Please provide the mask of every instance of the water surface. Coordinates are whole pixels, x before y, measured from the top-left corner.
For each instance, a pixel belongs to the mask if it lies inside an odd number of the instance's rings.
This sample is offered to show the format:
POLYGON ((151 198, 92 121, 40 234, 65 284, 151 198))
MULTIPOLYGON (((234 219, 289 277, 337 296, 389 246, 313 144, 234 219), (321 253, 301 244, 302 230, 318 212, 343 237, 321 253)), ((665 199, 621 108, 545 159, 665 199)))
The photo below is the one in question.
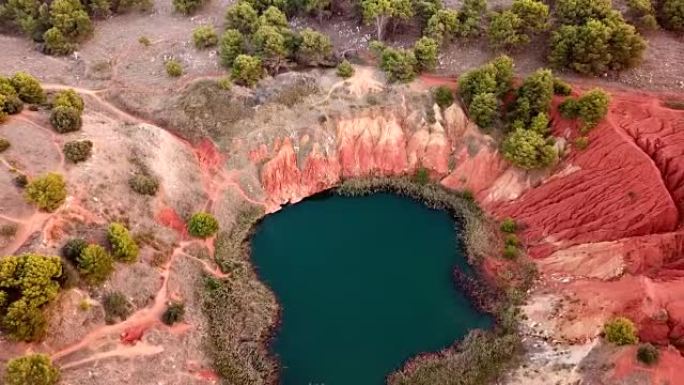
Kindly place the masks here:
POLYGON ((324 196, 306 200, 265 218, 252 239, 252 256, 262 279, 275 293, 282 307, 282 323, 271 347, 282 363, 281 385, 383 385, 387 375, 401 366, 404 361, 421 352, 440 350, 461 338, 472 328, 489 326, 490 318, 475 310, 464 294, 453 283, 451 272, 454 267, 467 268, 457 237, 454 220, 446 212, 432 210, 413 200, 389 194, 377 194, 363 197, 324 196))

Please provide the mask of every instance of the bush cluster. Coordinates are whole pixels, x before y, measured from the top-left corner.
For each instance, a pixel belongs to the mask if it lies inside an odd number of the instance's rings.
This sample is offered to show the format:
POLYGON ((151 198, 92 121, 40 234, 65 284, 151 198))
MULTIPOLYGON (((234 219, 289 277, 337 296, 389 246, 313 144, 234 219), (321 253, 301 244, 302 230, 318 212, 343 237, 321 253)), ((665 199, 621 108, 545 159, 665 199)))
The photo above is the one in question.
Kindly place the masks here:
POLYGON ((617 11, 612 9, 610 0, 559 0, 556 5, 556 16, 561 24, 559 28, 553 32, 551 39, 551 51, 549 55, 549 61, 556 67, 566 67, 583 74, 602 74, 608 71, 620 71, 638 64, 646 47, 646 43, 633 26, 625 22, 621 14, 617 11))
POLYGON ((521 243, 519 239, 515 233, 517 232, 518 226, 515 220, 509 217, 502 219, 500 226, 500 231, 505 234, 504 241, 504 247, 502 252, 502 256, 507 259, 516 259, 521 253, 520 249, 521 243))
POLYGON ((26 187, 25 196, 28 201, 36 205, 39 209, 50 212, 54 211, 66 201, 66 184, 61 174, 55 173, 47 173, 30 181, 26 187))
POLYGON ((82 162, 90 158, 92 151, 93 143, 89 140, 78 140, 76 141, 70 141, 65 143, 63 147, 63 152, 66 158, 70 161, 74 163, 82 162))
POLYGON ((549 9, 548 5, 536 0, 515 0, 510 9, 492 13, 487 33, 491 45, 496 48, 511 49, 529 43, 531 35, 540 33, 548 29, 549 9))
POLYGON ((617 345, 627 345, 634 344, 638 341, 636 327, 630 319, 623 317, 618 317, 604 324, 604 335, 606 340, 617 345))
POLYGON ((3 330, 16 340, 33 341, 40 339, 45 333, 47 321, 42 308, 56 298, 59 292, 60 286, 58 281, 62 274, 62 265, 59 257, 30 254, 6 256, 0 259, 0 307, 3 311, 0 321, 3 330))
POLYGON ((5 385, 55 385, 59 381, 60 375, 59 369, 53 365, 49 357, 44 354, 32 354, 9 360, 6 367, 6 371, 4 377, 4 381, 5 385))
POLYGON ((59 133, 67 133, 79 130, 82 126, 82 121, 80 112, 76 108, 61 106, 57 106, 52 109, 49 120, 54 129, 59 133))
POLYGON ((136 261, 139 253, 139 248, 126 227, 120 223, 113 223, 109 226, 107 235, 111 248, 113 256, 120 261, 130 263, 136 261))
POLYGON ((205 238, 213 235, 217 232, 219 228, 219 224, 215 217, 209 213, 203 212, 200 212, 193 214, 188 223, 188 231, 192 236, 201 238, 205 238))

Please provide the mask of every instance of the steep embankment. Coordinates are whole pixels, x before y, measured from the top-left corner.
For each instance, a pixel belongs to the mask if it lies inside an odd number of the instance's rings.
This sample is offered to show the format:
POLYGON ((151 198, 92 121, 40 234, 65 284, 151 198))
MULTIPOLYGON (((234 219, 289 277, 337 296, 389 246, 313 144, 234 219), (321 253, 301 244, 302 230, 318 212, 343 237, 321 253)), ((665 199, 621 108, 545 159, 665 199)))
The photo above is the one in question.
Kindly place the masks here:
MULTIPOLYGON (((618 314, 627 315, 639 325, 641 340, 684 347, 684 231, 681 225, 684 206, 684 112, 665 108, 657 97, 614 92, 608 117, 589 134, 590 144, 584 151, 566 145, 564 159, 552 171, 528 173, 509 167, 501 158, 494 140, 477 129, 456 105, 441 113, 436 109, 436 123, 426 123, 405 107, 390 109, 376 109, 352 116, 344 116, 333 121, 334 143, 314 143, 308 155, 297 152, 307 138, 287 138, 278 141, 271 150, 257 149, 265 161, 260 176, 270 211, 335 185, 343 178, 370 175, 393 175, 411 173, 419 166, 429 169, 432 177, 451 189, 470 189, 486 210, 496 217, 513 216, 522 226, 521 234, 530 254, 537 262, 548 289, 571 300, 556 308, 545 310, 546 317, 555 319, 551 332, 555 338, 580 342, 596 337, 605 321, 618 314)), ((576 124, 553 114, 553 132, 562 142, 571 143, 578 134, 576 124)), ((625 378, 641 370, 633 365, 629 369, 623 364, 611 379, 625 378)), ((675 378, 656 369, 652 378, 675 378)), ((668 362, 684 359, 670 351, 668 362)))

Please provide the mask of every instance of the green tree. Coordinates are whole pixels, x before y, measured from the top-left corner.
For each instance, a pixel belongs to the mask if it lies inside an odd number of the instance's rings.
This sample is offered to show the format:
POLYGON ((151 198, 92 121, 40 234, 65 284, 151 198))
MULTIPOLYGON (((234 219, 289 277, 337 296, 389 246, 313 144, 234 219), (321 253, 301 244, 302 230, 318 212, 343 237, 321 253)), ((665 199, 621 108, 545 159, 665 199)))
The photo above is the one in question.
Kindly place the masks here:
POLYGON ((278 28, 288 28, 288 21, 286 16, 278 7, 270 6, 265 10, 259 18, 259 22, 261 26, 270 26, 278 28))
POLYGON ((555 15, 558 21, 562 24, 574 25, 583 24, 590 20, 590 19, 599 20, 606 18, 612 11, 612 7, 611 0, 557 0, 555 7, 555 15))
POLYGON ((527 169, 533 169, 546 167, 553 163, 557 157, 557 153, 555 147, 541 134, 532 130, 518 129, 507 135, 502 144, 502 151, 504 158, 520 168, 527 169))
POLYGON ((301 41, 297 50, 297 54, 298 62, 314 66, 324 62, 332 55, 332 44, 330 38, 326 35, 308 28, 307 28, 300 32, 301 41))
POLYGON ((530 42, 529 36, 521 31, 524 25, 523 20, 516 14, 510 10, 506 10, 501 12, 496 12, 492 14, 487 34, 490 45, 498 49, 511 49, 530 42))
POLYGON ((636 328, 634 324, 630 319, 623 317, 618 317, 608 322, 604 326, 604 333, 606 340, 617 345, 627 345, 634 344, 638 341, 636 328))
POLYGON ((647 365, 653 365, 658 361, 659 357, 659 352, 657 348, 650 343, 646 343, 639 346, 636 356, 639 361, 647 365))
POLYGON ((499 108, 499 104, 495 94, 493 93, 478 93, 473 99, 468 109, 469 116, 479 127, 486 128, 491 125, 498 114, 499 108))
POLYGON ((55 131, 62 133, 66 133, 79 130, 82 126, 81 113, 76 108, 64 106, 56 106, 51 111, 49 120, 55 131))
POLYGON ((219 227, 219 223, 214 216, 208 213, 204 212, 200 212, 193 214, 188 223, 188 230, 189 234, 195 237, 204 238, 214 235, 218 231, 219 227))
POLYGON ((29 183, 26 187, 25 196, 28 201, 35 204, 39 209, 51 212, 54 211, 66 201, 66 185, 61 174, 55 173, 48 173, 36 178, 29 183))
POLYGON ((513 113, 514 119, 521 121, 524 125, 528 125, 531 121, 533 117, 539 114, 548 112, 551 106, 551 102, 553 97, 554 83, 554 77, 551 71, 547 69, 539 69, 524 79, 522 86, 517 90, 517 97, 513 113))
POLYGON ((458 91, 466 106, 469 106, 475 96, 482 93, 493 93, 499 98, 506 94, 512 88, 513 70, 513 62, 511 58, 505 55, 501 55, 490 62, 482 66, 467 72, 460 77, 458 83, 458 91))
POLYGON ((0 20, 7 25, 18 29, 28 36, 35 39, 40 37, 50 26, 48 4, 42 2, 37 0, 8 0, 0 5, 0 20))
POLYGON ((54 385, 58 382, 60 375, 59 369, 53 366, 49 356, 42 354, 32 354, 10 360, 7 364, 6 371, 4 378, 5 385, 54 385))
POLYGON ((85 38, 92 33, 93 27, 90 18, 85 10, 79 0, 54 0, 50 5, 50 20, 53 27, 58 29, 67 39, 72 39, 76 40, 85 38))
POLYGON ((432 16, 434 16, 439 10, 443 9, 443 5, 441 0, 413 0, 413 7, 416 15, 420 22, 423 27, 426 27, 428 22, 432 16))
POLYGON ((62 56, 67 55, 71 53, 76 50, 77 45, 69 41, 64 35, 58 28, 52 27, 46 31, 43 35, 43 39, 45 44, 44 49, 44 53, 51 55, 62 56))
POLYGON ((454 101, 454 95, 451 89, 445 86, 439 86, 433 90, 433 98, 438 105, 442 108, 446 108, 452 105, 454 101))
POLYGON ((83 250, 87 247, 87 243, 84 239, 80 238, 74 238, 67 241, 62 247, 61 251, 61 255, 67 260, 75 264, 77 264, 80 256, 83 250))
POLYGON ((487 6, 486 0, 464 0, 458 16, 459 21, 458 26, 458 34, 463 38, 478 36, 480 32, 482 15, 486 12, 487 6))
POLYGON ((231 76, 236 83, 252 87, 262 78, 264 73, 261 61, 259 58, 247 55, 241 54, 235 58, 232 68, 231 76))
POLYGON ((668 29, 675 31, 684 31, 684 0, 662 0, 659 11, 659 17, 663 26, 668 29))
POLYGON ((288 4, 288 0, 240 0, 245 1, 249 3, 254 9, 260 13, 262 13, 270 7, 272 6, 280 9, 285 10, 288 4))
POLYGON ((423 36, 414 44, 414 54, 417 61, 418 69, 422 71, 426 71, 433 70, 436 66, 438 62, 439 48, 439 44, 433 39, 429 37, 423 36))
POLYGON ((84 109, 84 102, 80 95, 72 89, 66 89, 58 92, 55 96, 52 103, 53 107, 61 106, 74 108, 75 109, 82 113, 84 109))
POLYGON ((288 46, 287 48, 285 36, 281 33, 279 29, 271 26, 261 26, 255 33, 252 40, 257 53, 262 60, 264 66, 276 72, 278 71, 282 64, 286 62, 289 55, 288 46))
POLYGON ((27 103, 37 103, 35 104, 43 103, 46 99, 45 94, 38 80, 27 73, 23 72, 17 72, 11 79, 12 86, 16 90, 18 98, 27 103))
POLYGON ((170 326, 178 322, 182 321, 185 313, 185 307, 183 303, 177 302, 173 302, 168 305, 168 307, 162 315, 162 320, 165 324, 170 326))
POLYGON ((114 270, 114 260, 110 254, 100 245, 92 244, 82 250, 81 254, 78 258, 78 270, 88 283, 95 285, 104 282, 111 274, 114 270))
POLYGON ((244 34, 250 35, 256 31, 259 26, 259 21, 258 14, 251 4, 245 1, 240 1, 228 8, 225 17, 227 30, 234 29, 239 31, 244 34))
POLYGON ((328 9, 330 8, 331 4, 331 0, 303 0, 304 5, 304 9, 307 13, 314 14, 318 17, 318 21, 322 22, 323 17, 329 13, 328 9))
POLYGON ((201 49, 208 48, 214 46, 218 43, 218 37, 215 30, 213 26, 208 25, 204 25, 198 27, 193 30, 193 41, 196 48, 201 49))
POLYGON ((608 111, 608 107, 610 100, 609 95, 604 91, 598 88, 596 88, 587 92, 580 97, 577 102, 577 114, 587 128, 593 128, 604 118, 608 111))
POLYGON ((517 15, 522 21, 522 27, 525 33, 532 34, 541 32, 547 30, 549 27, 548 18, 549 20, 549 6, 540 1, 532 0, 514 0, 512 4, 511 11, 517 15))
POLYGON ((136 262, 139 252, 139 247, 133 239, 128 230, 122 223, 113 223, 109 225, 107 236, 111 247, 113 255, 117 260, 128 263, 136 262))
POLYGON ((229 29, 225 31, 221 37, 219 45, 219 56, 222 64, 227 67, 231 67, 238 56, 244 53, 244 38, 241 32, 236 29, 229 29))
POLYGON ((441 43, 449 42, 455 37, 459 30, 459 23, 458 14, 456 11, 448 9, 439 9, 428 21, 424 33, 425 35, 430 37, 441 43))
POLYGON ((364 21, 368 24, 375 23, 377 30, 377 37, 379 41, 383 41, 386 28, 389 22, 397 19, 402 20, 407 20, 413 17, 413 8, 410 0, 361 0, 364 21))
POLYGON ((173 0, 172 2, 175 10, 180 13, 184 15, 189 15, 194 13, 201 8, 204 4, 205 0, 173 0))
POLYGON ((416 70, 418 63, 416 58, 412 50, 387 48, 382 51, 380 66, 387 76, 388 81, 392 82, 397 81, 404 82, 408 82, 414 79, 416 75, 416 70))

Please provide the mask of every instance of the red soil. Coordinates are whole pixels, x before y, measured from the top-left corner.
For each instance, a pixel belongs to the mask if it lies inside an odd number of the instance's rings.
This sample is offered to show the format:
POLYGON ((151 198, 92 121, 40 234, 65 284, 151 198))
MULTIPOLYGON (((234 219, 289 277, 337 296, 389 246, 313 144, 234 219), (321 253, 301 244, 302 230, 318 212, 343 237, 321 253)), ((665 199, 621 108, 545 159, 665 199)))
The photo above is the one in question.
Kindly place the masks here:
POLYGON ((160 209, 156 216, 156 220, 163 226, 173 229, 183 236, 187 236, 187 228, 185 222, 176 212, 173 208, 167 206, 160 209))
POLYGON ((673 349, 665 349, 661 350, 658 362, 652 366, 646 366, 636 361, 636 347, 628 347, 618 353, 615 362, 615 367, 613 371, 613 379, 625 384, 628 378, 633 375, 645 374, 649 377, 652 384, 659 384, 680 385, 684 384, 684 376, 682 376, 681 369, 684 365, 684 359, 679 352, 673 349))

